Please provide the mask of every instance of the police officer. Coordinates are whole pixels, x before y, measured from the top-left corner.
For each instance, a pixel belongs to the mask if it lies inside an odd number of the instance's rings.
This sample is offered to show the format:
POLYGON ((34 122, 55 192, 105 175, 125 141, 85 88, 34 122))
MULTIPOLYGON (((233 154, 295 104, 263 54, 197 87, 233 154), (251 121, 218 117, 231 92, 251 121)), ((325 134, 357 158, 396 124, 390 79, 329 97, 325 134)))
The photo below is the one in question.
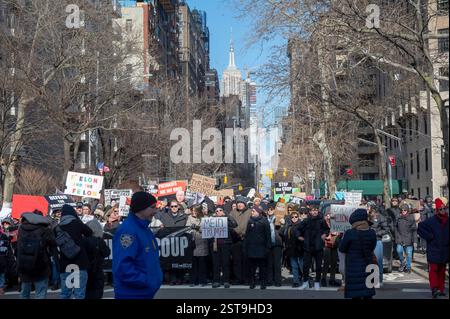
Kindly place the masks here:
POLYGON ((157 211, 156 206, 156 200, 151 194, 144 192, 137 192, 132 195, 129 215, 116 232, 113 239, 113 266, 115 299, 152 299, 161 286, 162 280, 162 272, 160 266, 158 245, 154 236, 149 227, 150 221, 157 211))

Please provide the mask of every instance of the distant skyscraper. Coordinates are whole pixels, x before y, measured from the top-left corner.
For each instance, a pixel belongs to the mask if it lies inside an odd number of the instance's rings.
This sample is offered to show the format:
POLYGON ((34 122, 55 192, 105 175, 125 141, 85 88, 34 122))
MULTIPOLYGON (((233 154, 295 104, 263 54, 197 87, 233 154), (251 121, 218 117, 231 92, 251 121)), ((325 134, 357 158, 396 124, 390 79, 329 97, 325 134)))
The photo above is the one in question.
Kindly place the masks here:
POLYGON ((241 71, 236 67, 235 63, 234 44, 231 38, 229 58, 229 64, 227 68, 224 72, 222 77, 221 86, 221 97, 227 97, 231 95, 235 95, 240 96, 241 94, 241 88, 242 78, 241 71))

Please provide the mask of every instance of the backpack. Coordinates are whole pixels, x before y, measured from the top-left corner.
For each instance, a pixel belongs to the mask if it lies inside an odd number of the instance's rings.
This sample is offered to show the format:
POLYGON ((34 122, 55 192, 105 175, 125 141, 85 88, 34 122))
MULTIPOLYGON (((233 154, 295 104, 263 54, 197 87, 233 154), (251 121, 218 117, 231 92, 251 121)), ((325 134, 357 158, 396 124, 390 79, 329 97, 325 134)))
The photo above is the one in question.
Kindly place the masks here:
POLYGON ((66 258, 71 259, 75 258, 79 253, 81 249, 74 241, 70 235, 65 231, 60 228, 60 226, 56 226, 55 228, 56 236, 55 240, 58 247, 60 251, 66 258))
POLYGON ((43 229, 42 228, 32 231, 21 231, 21 237, 18 243, 17 259, 18 269, 19 273, 25 274, 34 273, 44 270, 47 266, 46 259, 47 259, 44 240, 43 237, 43 229))

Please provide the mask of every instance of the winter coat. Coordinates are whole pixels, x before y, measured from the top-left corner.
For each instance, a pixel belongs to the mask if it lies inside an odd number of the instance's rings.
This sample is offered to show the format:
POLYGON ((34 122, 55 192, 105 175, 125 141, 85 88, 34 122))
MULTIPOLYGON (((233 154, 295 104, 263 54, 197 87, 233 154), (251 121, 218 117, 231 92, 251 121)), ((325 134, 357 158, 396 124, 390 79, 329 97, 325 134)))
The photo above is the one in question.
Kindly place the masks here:
POLYGON ((400 216, 397 220, 395 226, 395 237, 396 243, 405 246, 413 246, 416 238, 417 230, 417 225, 415 221, 414 216, 410 214, 405 215, 407 216, 400 216))
POLYGON ((29 213, 22 214, 22 222, 18 230, 17 253, 17 258, 19 274, 23 282, 30 282, 39 281, 49 276, 50 272, 50 256, 54 256, 57 254, 55 238, 50 228, 50 220, 40 215, 29 213), (32 271, 23 271, 21 268, 21 263, 28 263, 29 257, 25 257, 25 242, 29 243, 29 240, 33 240, 33 238, 38 238, 40 241, 40 252, 38 253, 34 268, 32 271))
POLYGON ((77 217, 71 216, 62 216, 59 226, 62 230, 67 232, 76 244, 80 247, 80 251, 77 256, 72 259, 67 258, 64 254, 60 254, 60 266, 61 272, 64 272, 67 266, 71 264, 74 264, 78 266, 80 270, 87 270, 90 264, 88 256, 85 248, 82 242, 84 237, 92 236, 92 230, 86 225, 77 217))
POLYGON ((271 241, 272 247, 282 247, 283 244, 282 239, 279 233, 280 229, 280 227, 275 225, 276 219, 275 214, 272 218, 268 216, 267 218, 270 227, 273 227, 274 233, 274 241, 272 241, 272 237, 271 236, 271 241))
POLYGON ((226 238, 212 238, 208 240, 209 246, 210 251, 213 252, 217 251, 216 247, 220 247, 224 245, 231 245, 233 241, 232 240, 232 233, 233 229, 237 227, 237 224, 233 217, 229 215, 225 217, 227 217, 228 225, 228 237, 226 238))
POLYGON ((114 283, 115 299, 152 299, 160 287, 162 282, 163 277, 159 259, 159 251, 158 244, 153 234, 149 228, 149 221, 138 218, 134 213, 130 213, 126 220, 124 221, 116 232, 113 239, 113 264, 112 268, 114 283))
POLYGON ((304 251, 312 252, 313 251, 319 251, 323 250, 324 246, 324 242, 321 236, 326 235, 328 236, 330 229, 321 215, 320 213, 317 217, 309 217, 302 221, 296 233, 296 237, 304 237, 303 246, 304 251))
POLYGON ((161 214, 159 219, 163 224, 165 228, 176 227, 182 227, 186 226, 187 219, 187 215, 180 211, 174 217, 171 212, 163 213, 161 214))
POLYGON ((104 232, 107 232, 113 235, 119 227, 120 226, 120 222, 119 221, 115 221, 111 223, 107 222, 104 226, 104 232))
POLYGON ((234 218, 234 219, 237 223, 237 227, 233 230, 233 235, 236 239, 237 240, 243 240, 245 236, 247 228, 248 223, 251 216, 251 211, 252 210, 248 209, 243 211, 234 210, 230 212, 230 216, 234 218))
POLYGON ((208 243, 208 239, 204 239, 202 238, 202 234, 200 228, 201 220, 198 218, 196 218, 191 215, 189 215, 187 219, 186 226, 192 227, 192 233, 195 243, 195 248, 193 252, 193 256, 196 257, 201 257, 208 256, 208 249, 209 251, 208 243))
POLYGON ((299 241, 297 236, 295 235, 299 228, 301 223, 300 220, 294 224, 290 223, 285 225, 280 231, 280 233, 284 241, 285 245, 285 255, 288 257, 299 257, 303 256, 303 242, 299 241))
POLYGON ((261 216, 257 217, 251 217, 247 225, 247 229, 245 234, 244 245, 244 252, 248 258, 266 258, 267 255, 272 245, 271 242, 270 227, 267 218, 261 216))
POLYGON ((382 239, 384 235, 388 235, 392 236, 391 233, 390 228, 388 224, 387 218, 383 215, 379 213, 377 213, 377 215, 376 219, 371 219, 370 222, 371 226, 369 227, 372 229, 376 232, 377 238, 377 240, 382 240, 382 239))
POLYGON ((444 264, 449 262, 449 224, 448 217, 444 224, 441 218, 435 215, 423 222, 419 223, 418 228, 418 235, 427 241, 427 261, 430 263, 440 264, 444 264))
POLYGON ((375 295, 375 289, 366 287, 366 279, 369 274, 366 270, 367 265, 371 263, 373 252, 376 246, 377 239, 374 229, 360 230, 354 228, 346 231, 339 245, 339 251, 346 254, 345 263, 345 298, 371 297, 375 295))
POLYGON ((106 244, 104 240, 100 238, 92 236, 83 238, 83 244, 86 250, 90 263, 88 270, 88 279, 86 289, 86 295, 85 299, 100 299, 103 297, 104 285, 104 280, 103 265, 104 259, 110 255, 110 248, 106 244))
POLYGON ((2 274, 6 272, 8 259, 8 254, 11 253, 11 249, 10 242, 8 236, 1 232, 1 229, 0 231, 0 274, 2 274))

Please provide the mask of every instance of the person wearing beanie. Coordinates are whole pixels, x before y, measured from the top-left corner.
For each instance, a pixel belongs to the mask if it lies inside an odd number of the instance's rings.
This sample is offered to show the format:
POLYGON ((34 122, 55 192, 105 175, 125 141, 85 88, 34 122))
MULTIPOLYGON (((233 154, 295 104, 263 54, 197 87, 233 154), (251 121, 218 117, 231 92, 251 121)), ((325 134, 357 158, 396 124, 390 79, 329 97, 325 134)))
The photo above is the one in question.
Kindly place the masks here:
MULTIPOLYGON (((59 224, 59 228, 63 231, 67 232, 76 245, 80 247, 80 252, 73 258, 67 258, 64 254, 60 254, 61 299, 70 299, 73 297, 76 299, 85 299, 88 272, 87 272, 90 262, 84 245, 83 244, 83 238, 86 237, 91 236, 93 232, 89 227, 82 222, 79 216, 73 207, 66 204, 61 208, 61 219, 59 224), (71 275, 71 266, 76 265, 80 270, 80 286, 77 288, 71 288, 67 287, 66 282, 67 277, 71 275)), ((55 231, 56 237, 58 234, 58 227, 55 227, 55 231)))
POLYGON ((369 228, 368 214, 366 209, 358 208, 351 215, 349 219, 352 228, 346 231, 339 244, 339 252, 346 254, 345 261, 345 272, 344 270, 345 285, 344 290, 345 298, 358 299, 371 299, 376 293, 374 288, 369 288, 366 284, 367 277, 371 272, 366 271, 368 266, 374 263, 373 256, 373 251, 375 250, 377 239, 375 230, 369 228))
POLYGON ((212 288, 218 288, 223 282, 224 288, 230 288, 230 262, 232 243, 232 229, 236 228, 237 224, 233 217, 229 215, 227 216, 225 212, 224 206, 217 205, 213 217, 226 217, 228 225, 228 234, 227 238, 213 238, 209 240, 209 247, 212 255, 213 273, 213 281, 212 288))
POLYGON ((398 271, 409 273, 411 272, 412 258, 414 243, 417 236, 417 225, 414 216, 410 212, 411 210, 409 204, 400 204, 400 214, 396 221, 394 226, 395 232, 396 248, 401 264, 398 271), (404 255, 404 254, 406 254, 406 261, 404 255))
POLYGON ((112 270, 113 272, 115 299, 152 299, 161 286, 163 276, 160 265, 158 244, 152 232, 149 227, 151 221, 157 210, 156 206, 157 200, 151 194, 144 192, 137 192, 132 195, 129 215, 116 231, 113 238, 113 261, 112 270))
POLYGON ((86 294, 85 299, 102 299, 105 285, 105 276, 103 270, 103 262, 105 258, 109 256, 111 252, 105 241, 103 239, 103 227, 97 219, 93 219, 85 224, 93 231, 93 235, 83 239, 83 243, 86 249, 90 264, 88 271, 88 278, 86 288, 86 294))
POLYGON ((249 274, 248 261, 246 256, 244 253, 243 241, 244 241, 248 223, 251 216, 252 210, 247 208, 247 199, 241 195, 236 198, 236 209, 231 211, 230 216, 237 222, 237 227, 232 230, 233 242, 232 250, 233 272, 235 279, 236 277, 237 284, 246 284, 248 281, 248 272, 249 274))
POLYGON ((263 211, 258 207, 253 207, 251 211, 251 217, 248 222, 243 245, 245 255, 247 256, 250 269, 250 277, 249 279, 250 289, 255 289, 255 277, 257 268, 259 268, 259 277, 261 289, 266 289, 267 281, 267 256, 269 253, 271 245, 270 227, 266 217, 262 216, 263 211))
POLYGON ((432 293, 432 298, 447 297, 445 293, 445 279, 446 267, 449 261, 449 231, 448 210, 445 206, 443 201, 439 198, 435 200, 435 215, 418 224, 418 235, 427 242, 427 260, 429 267, 429 280, 432 293))

